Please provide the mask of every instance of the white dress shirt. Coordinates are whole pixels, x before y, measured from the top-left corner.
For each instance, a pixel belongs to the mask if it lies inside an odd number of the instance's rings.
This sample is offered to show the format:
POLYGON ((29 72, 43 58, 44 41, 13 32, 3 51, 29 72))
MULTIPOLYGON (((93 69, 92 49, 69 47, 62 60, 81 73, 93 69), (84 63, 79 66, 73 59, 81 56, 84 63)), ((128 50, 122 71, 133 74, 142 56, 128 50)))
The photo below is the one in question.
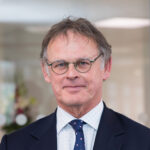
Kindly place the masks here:
MULTIPOLYGON (((78 118, 73 117, 72 115, 65 111, 60 107, 58 105, 57 113, 56 111, 57 119, 57 150, 73 150, 75 142, 75 133, 73 129, 69 123, 71 121, 78 118)), ((90 111, 86 114, 80 118, 82 120, 87 123, 83 126, 84 137, 85 143, 85 149, 88 150, 93 150, 94 143, 96 135, 101 117, 103 110, 104 106, 102 101, 90 111)))

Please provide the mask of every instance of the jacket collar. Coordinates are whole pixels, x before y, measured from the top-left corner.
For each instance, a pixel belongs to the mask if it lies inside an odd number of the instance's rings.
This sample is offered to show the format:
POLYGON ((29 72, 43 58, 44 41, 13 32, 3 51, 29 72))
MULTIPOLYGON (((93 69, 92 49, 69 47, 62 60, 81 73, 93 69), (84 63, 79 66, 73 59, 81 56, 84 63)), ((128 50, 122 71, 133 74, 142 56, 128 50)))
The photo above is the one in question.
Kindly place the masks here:
MULTIPOLYGON (((126 129, 117 116, 116 113, 106 107, 105 103, 104 105, 104 108, 101 119, 98 129, 93 150, 100 150, 98 149, 105 150, 120 150, 123 142, 124 134, 126 129)), ((57 150, 57 141, 56 122, 56 110, 54 113, 49 116, 45 118, 39 123, 35 124, 35 129, 33 125, 33 127, 30 135, 32 136, 32 139, 30 143, 31 143, 30 150, 42 150, 40 149, 47 150, 57 150), (42 130, 41 128, 42 126, 42 130)))

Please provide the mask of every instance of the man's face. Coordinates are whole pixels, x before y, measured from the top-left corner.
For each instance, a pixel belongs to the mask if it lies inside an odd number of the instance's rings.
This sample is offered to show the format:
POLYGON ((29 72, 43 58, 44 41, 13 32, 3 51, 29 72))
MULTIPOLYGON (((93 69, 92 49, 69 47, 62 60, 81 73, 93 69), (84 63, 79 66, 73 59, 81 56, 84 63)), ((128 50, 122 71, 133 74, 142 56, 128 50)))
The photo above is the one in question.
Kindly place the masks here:
MULTIPOLYGON (((69 68, 67 72, 61 75, 54 73, 49 66, 49 70, 50 74, 49 75, 45 72, 44 65, 43 67, 43 71, 45 79, 47 82, 51 83, 54 94, 55 94, 58 105, 64 109, 69 112, 69 109, 77 106, 83 106, 83 107, 86 112, 90 110, 96 105, 100 102, 102 94, 102 84, 103 80, 107 78, 109 76, 110 70, 110 65, 106 68, 102 69, 101 64, 101 58, 98 58, 92 65, 90 70, 89 71, 85 73, 81 73, 79 72, 75 69, 73 64, 69 64, 69 68)), ((92 60, 98 56, 99 52, 97 47, 94 41, 82 35, 78 34, 76 34, 71 31, 67 33, 67 37, 63 35, 61 35, 57 36, 54 40, 49 43, 47 50, 47 57, 50 62, 53 62, 57 60, 64 60, 68 62, 76 62, 78 59, 83 58, 88 58, 92 60)))

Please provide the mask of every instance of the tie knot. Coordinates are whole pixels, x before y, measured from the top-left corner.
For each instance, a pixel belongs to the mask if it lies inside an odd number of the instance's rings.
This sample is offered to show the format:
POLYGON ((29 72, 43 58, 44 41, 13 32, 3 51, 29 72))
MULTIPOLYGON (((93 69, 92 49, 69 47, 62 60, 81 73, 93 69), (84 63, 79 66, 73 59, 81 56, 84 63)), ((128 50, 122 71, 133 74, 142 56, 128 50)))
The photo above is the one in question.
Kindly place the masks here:
POLYGON ((78 119, 74 119, 76 120, 73 120, 69 123, 73 128, 75 131, 81 131, 84 124, 87 124, 83 121, 78 119))

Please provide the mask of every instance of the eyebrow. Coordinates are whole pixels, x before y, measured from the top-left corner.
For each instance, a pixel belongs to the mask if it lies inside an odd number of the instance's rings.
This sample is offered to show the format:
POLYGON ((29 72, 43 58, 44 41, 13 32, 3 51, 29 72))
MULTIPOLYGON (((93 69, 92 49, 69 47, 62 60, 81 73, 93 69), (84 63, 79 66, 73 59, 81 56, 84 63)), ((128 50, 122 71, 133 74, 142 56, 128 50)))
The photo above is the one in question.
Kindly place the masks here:
MULTIPOLYGON (((62 59, 58 59, 53 61, 49 61, 47 58, 48 62, 52 63, 55 62, 63 61, 66 62, 75 62, 79 60, 83 60, 81 59, 86 60, 84 59, 92 60, 92 57, 97 57, 95 56, 93 56, 91 57, 82 57, 78 58, 74 61, 69 61, 62 59)), ((93 59, 94 59, 95 58, 93 58, 93 59)))
POLYGON ((80 60, 93 60, 89 58, 79 58, 74 61, 69 61, 61 59, 60 60, 56 60, 51 62, 49 60, 50 63, 57 62, 76 62, 80 60))

